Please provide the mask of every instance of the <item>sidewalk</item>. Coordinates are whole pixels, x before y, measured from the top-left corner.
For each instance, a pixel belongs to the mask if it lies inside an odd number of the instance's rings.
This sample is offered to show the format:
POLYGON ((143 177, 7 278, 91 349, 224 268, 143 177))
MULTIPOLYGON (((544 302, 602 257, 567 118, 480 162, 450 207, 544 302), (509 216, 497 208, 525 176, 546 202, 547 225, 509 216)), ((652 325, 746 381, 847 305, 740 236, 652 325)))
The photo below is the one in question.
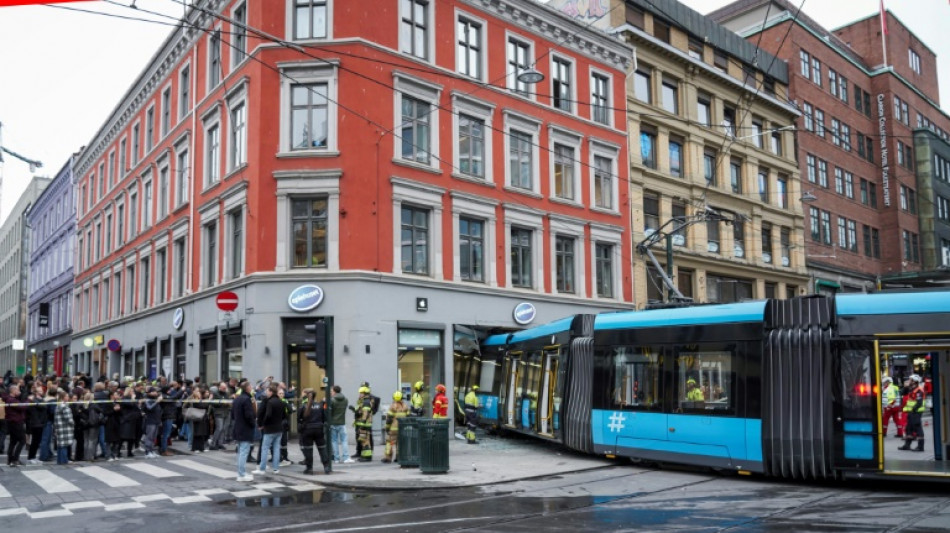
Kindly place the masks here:
MULTIPOLYGON (((616 463, 603 457, 580 454, 556 445, 515 436, 507 437, 482 436, 477 444, 471 445, 452 436, 449 442, 449 472, 442 474, 423 474, 419 468, 402 468, 396 463, 386 464, 381 462, 384 446, 377 435, 372 463, 333 464, 332 474, 326 475, 320 465, 314 464, 315 475, 302 475, 304 466, 296 463, 304 458, 296 439, 291 439, 288 448, 289 459, 295 464, 281 467, 279 477, 287 477, 335 488, 361 490, 374 490, 435 489, 479 486, 606 467, 616 463)), ((227 451, 207 452, 199 455, 234 467, 236 459, 232 444, 227 451)), ((189 455, 183 443, 176 441, 175 452, 189 455)), ((354 457, 355 449, 351 442, 350 455, 354 457)), ((265 476, 256 476, 259 480, 265 476)))

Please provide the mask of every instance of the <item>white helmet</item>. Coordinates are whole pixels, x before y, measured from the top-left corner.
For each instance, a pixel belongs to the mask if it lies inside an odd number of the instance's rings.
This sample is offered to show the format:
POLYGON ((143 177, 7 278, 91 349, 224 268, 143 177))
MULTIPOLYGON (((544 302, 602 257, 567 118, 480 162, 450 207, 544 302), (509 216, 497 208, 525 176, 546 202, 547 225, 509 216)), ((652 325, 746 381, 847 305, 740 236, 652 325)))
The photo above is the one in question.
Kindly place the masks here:
POLYGON ((919 384, 920 383, 922 382, 922 378, 917 374, 912 374, 909 379, 919 384))
POLYGON ((893 383, 893 379, 889 376, 884 376, 882 380, 882 383, 893 383))

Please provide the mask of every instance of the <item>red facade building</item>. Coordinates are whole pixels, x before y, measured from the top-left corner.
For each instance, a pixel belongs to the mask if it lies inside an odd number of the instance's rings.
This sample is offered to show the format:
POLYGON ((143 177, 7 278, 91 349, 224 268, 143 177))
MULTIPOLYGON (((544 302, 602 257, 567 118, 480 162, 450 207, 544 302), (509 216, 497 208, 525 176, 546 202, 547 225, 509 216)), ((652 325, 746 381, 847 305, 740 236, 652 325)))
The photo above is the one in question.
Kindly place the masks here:
POLYGON ((625 76, 634 54, 629 46, 535 2, 510 0, 396 1, 289 0, 280 2, 196 2, 77 160, 79 228, 73 350, 78 370, 141 375, 282 377, 299 385, 319 386, 323 371, 307 361, 324 348, 303 326, 324 323, 338 381, 348 387, 366 379, 385 388, 401 388, 416 380, 451 385, 452 353, 461 334, 550 320, 570 314, 629 307, 632 299, 625 76), (239 294, 238 310, 226 314, 215 309, 215 296, 225 289, 239 294), (544 76, 539 84, 524 83, 516 75, 533 67, 544 76), (530 313, 512 315, 519 304, 530 313))

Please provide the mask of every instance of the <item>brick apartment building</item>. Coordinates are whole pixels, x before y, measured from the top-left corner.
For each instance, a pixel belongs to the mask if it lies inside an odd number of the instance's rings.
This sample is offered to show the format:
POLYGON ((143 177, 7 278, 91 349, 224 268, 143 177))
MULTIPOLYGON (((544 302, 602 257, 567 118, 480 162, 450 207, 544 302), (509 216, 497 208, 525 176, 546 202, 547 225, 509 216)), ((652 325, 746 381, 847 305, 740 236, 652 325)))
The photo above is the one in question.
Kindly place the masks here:
POLYGON ((371 381, 382 397, 417 380, 452 387, 453 347, 473 330, 541 323, 572 314, 629 308, 633 300, 624 81, 634 50, 602 31, 590 29, 539 3, 513 0, 229 1, 197 1, 189 8, 182 27, 171 34, 77 160, 78 218, 73 355, 78 370, 126 375, 275 378, 320 388, 324 371, 306 359, 322 347, 304 325, 325 324, 336 381, 352 392, 361 380, 371 381), (236 311, 219 312, 215 299, 225 290, 237 294, 236 311), (533 86, 515 76, 534 67, 545 76, 533 86))
MULTIPOLYGON (((637 64, 628 87, 628 100, 634 240, 642 242, 672 220, 691 224, 666 226, 672 237, 655 243, 654 252, 682 294, 699 302, 729 302, 755 298, 785 298, 805 293, 808 280, 804 260, 804 219, 800 202, 801 180, 795 155, 793 126, 800 113, 785 98, 789 76, 785 62, 759 50, 735 34, 675 0, 599 0, 586 3, 587 11, 579 12, 577 2, 558 0, 550 3, 577 18, 624 37, 637 51, 637 64), (722 214, 730 221, 704 219, 709 210, 722 214)), ((668 299, 657 273, 645 258, 635 265, 637 305, 668 299)))
POLYGON ((890 12, 886 12, 886 59, 882 42, 882 21, 878 13, 831 31, 802 13, 795 17, 799 6, 785 0, 740 0, 713 12, 709 16, 788 62, 790 71, 789 95, 802 114, 798 124, 798 156, 802 170, 807 223, 806 258, 814 292, 864 291, 893 286, 927 286, 947 279, 950 254, 950 117, 940 109, 935 54, 890 12))

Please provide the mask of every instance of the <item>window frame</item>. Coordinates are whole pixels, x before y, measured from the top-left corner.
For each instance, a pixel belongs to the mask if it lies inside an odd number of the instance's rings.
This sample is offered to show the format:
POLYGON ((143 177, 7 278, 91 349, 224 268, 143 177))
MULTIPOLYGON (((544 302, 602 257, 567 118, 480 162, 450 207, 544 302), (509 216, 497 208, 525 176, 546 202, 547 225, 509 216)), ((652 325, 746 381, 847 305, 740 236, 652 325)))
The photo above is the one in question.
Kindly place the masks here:
POLYGON ((460 93, 452 93, 453 113, 453 138, 455 142, 453 153, 453 176, 463 178, 475 180, 480 183, 493 184, 494 180, 493 147, 494 129, 493 120, 495 105, 460 93), (482 151, 481 157, 482 167, 482 174, 467 173, 462 171, 461 130, 462 115, 482 121, 482 135, 481 139, 482 151))
POLYGON ((583 135, 550 123, 548 129, 550 181, 550 201, 564 202, 574 205, 580 205, 582 200, 581 189, 581 171, 583 135), (557 179, 556 172, 559 156, 562 156, 557 151, 558 145, 571 149, 573 153, 570 162, 572 172, 570 185, 571 189, 569 197, 557 195, 557 179))
MULTIPOLYGON (((394 132, 400 132, 393 135, 394 151, 393 162, 437 170, 441 162, 439 146, 440 138, 440 113, 439 105, 441 93, 443 89, 442 85, 426 81, 397 71, 393 73, 394 82, 394 132), (423 103, 429 106, 429 110, 425 117, 428 130, 428 161, 424 162, 403 157, 403 122, 402 106, 404 98, 409 98, 423 103)), ((417 152, 419 148, 413 142, 413 152, 417 152)))
POLYGON ((398 10, 398 43, 400 53, 407 54, 421 61, 430 62, 435 62, 435 42, 434 37, 435 29, 435 6, 436 2, 428 0, 400 0, 398 10), (421 56, 415 48, 417 43, 415 35, 419 28, 424 32, 423 39, 424 50, 421 56), (422 21, 416 20, 416 5, 422 5, 425 9, 422 21), (411 28, 412 33, 407 41, 402 28, 408 22, 411 28), (406 2, 410 3, 410 13, 404 13, 406 2))
POLYGON ((286 15, 286 39, 289 41, 313 41, 333 39, 333 11, 335 0, 287 0, 286 15), (317 5, 322 5, 325 10, 324 18, 325 26, 325 36, 315 36, 311 35, 304 37, 298 37, 296 32, 297 26, 297 12, 300 7, 304 6, 310 9, 309 19, 311 22, 309 30, 312 30, 313 12, 313 8, 317 5))
POLYGON ((442 200, 446 192, 443 188, 399 178, 391 178, 392 187, 393 215, 393 271, 396 275, 412 277, 423 277, 435 279, 442 279, 443 274, 442 269, 442 217, 443 209, 442 200), (403 205, 411 208, 428 210, 428 222, 429 236, 427 244, 427 272, 423 274, 418 274, 403 272, 402 261, 402 241, 401 237, 402 225, 401 217, 403 205))
POLYGON ((611 99, 613 78, 610 74, 593 67, 590 68, 590 119, 595 122, 609 127, 613 127, 613 112, 611 99), (603 88, 603 95, 599 90, 603 88))
POLYGON ((453 248, 453 281, 480 284, 492 287, 497 287, 496 264, 495 254, 491 252, 496 249, 495 241, 497 222, 496 210, 498 202, 491 199, 459 192, 452 192, 452 228, 455 244, 453 248), (462 218, 483 223, 482 242, 482 280, 463 278, 461 267, 461 226, 462 218))
POLYGON ((512 93, 531 100, 536 100, 537 96, 535 92, 531 90, 530 85, 517 79, 518 74, 532 67, 535 63, 535 44, 533 40, 526 38, 519 34, 513 33, 506 30, 505 50, 506 64, 506 87, 512 93), (512 45, 518 50, 526 50, 525 64, 522 64, 517 57, 512 58, 512 45))
POLYGON ((476 80, 485 81, 487 70, 487 50, 485 39, 487 24, 485 20, 474 16, 469 13, 456 8, 455 15, 454 41, 455 45, 455 72, 476 80), (472 45, 469 39, 463 37, 462 30, 464 24, 466 36, 471 36, 470 28, 476 28, 475 34, 478 42, 472 45), (474 75, 469 71, 471 56, 475 56, 478 72, 474 75), (463 69, 462 61, 463 48, 466 61, 463 69))
POLYGON ((544 227, 542 215, 529 208, 514 204, 504 204, 505 254, 507 263, 505 283, 506 288, 520 290, 538 291, 543 290, 545 277, 544 272, 543 249, 544 227), (532 265, 527 269, 531 276, 529 284, 514 285, 512 272, 513 264, 511 260, 514 248, 512 239, 514 230, 530 232, 529 255, 532 265))
POLYGON ((281 120, 278 158, 297 157, 308 155, 319 155, 324 154, 328 156, 338 155, 339 132, 338 127, 338 67, 335 63, 318 62, 314 61, 280 66, 280 114, 281 120), (298 85, 310 85, 323 83, 327 84, 327 147, 310 147, 306 149, 295 149, 292 145, 292 89, 298 85))
POLYGON ((591 198, 591 210, 615 214, 619 213, 619 162, 622 148, 606 141, 591 137, 588 140, 588 167, 591 177, 589 181, 590 185, 589 197, 591 198), (601 169, 597 165, 598 158, 609 160, 609 186, 610 204, 605 206, 598 203, 600 199, 597 194, 598 173, 601 169))
POLYGON ((623 268, 623 232, 622 227, 597 223, 590 223, 590 237, 588 254, 590 254, 592 267, 591 278, 591 298, 600 300, 619 301, 623 298, 623 289, 621 272, 623 268), (602 246, 610 246, 610 277, 609 282, 611 290, 611 295, 601 295, 600 290, 603 285, 601 278, 601 258, 598 253, 598 248, 602 246))
POLYGON ((577 87, 576 62, 566 56, 554 53, 550 54, 550 65, 551 83, 550 87, 551 93, 551 107, 568 113, 574 113, 575 103, 577 100, 577 87), (566 94, 558 88, 563 89, 563 85, 566 85, 566 94), (566 80, 560 78, 562 74, 567 76, 566 80))

